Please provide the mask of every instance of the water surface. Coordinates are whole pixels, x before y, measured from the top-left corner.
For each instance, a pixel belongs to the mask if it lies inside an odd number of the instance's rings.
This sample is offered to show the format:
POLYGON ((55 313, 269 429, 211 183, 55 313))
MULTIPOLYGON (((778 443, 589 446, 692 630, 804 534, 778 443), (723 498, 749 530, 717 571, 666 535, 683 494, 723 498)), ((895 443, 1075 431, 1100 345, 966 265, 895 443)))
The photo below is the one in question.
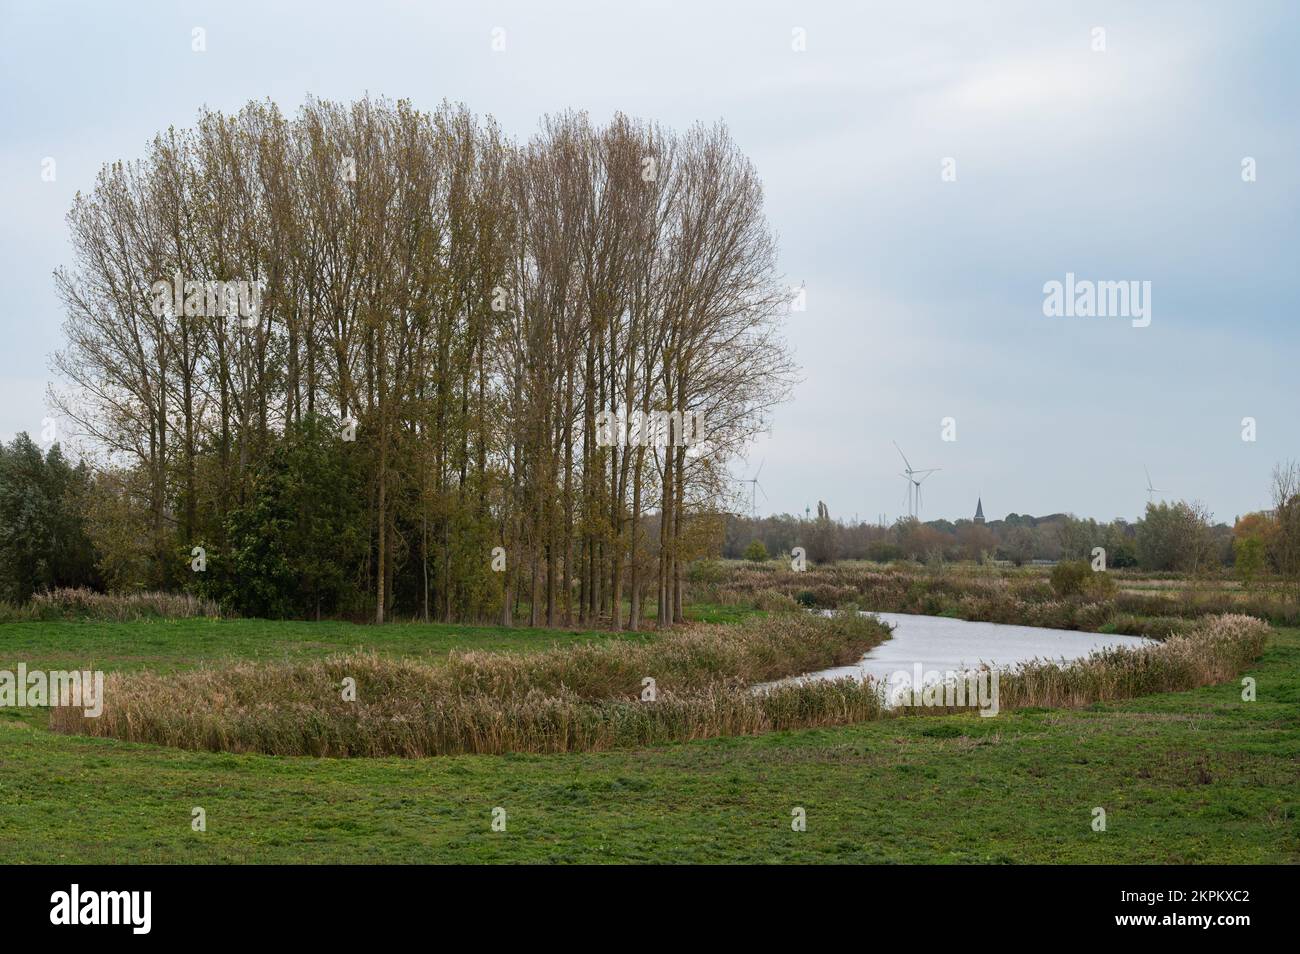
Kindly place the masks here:
POLYGON ((892 638, 872 649, 857 663, 811 673, 795 678, 808 679, 864 678, 868 675, 887 682, 900 669, 912 673, 919 662, 924 672, 958 672, 987 665, 991 668, 1006 670, 1033 659, 1062 663, 1085 658, 1094 650, 1113 647, 1138 647, 1156 643, 1148 638, 963 620, 932 616, 889 613, 871 613, 894 628, 892 638))

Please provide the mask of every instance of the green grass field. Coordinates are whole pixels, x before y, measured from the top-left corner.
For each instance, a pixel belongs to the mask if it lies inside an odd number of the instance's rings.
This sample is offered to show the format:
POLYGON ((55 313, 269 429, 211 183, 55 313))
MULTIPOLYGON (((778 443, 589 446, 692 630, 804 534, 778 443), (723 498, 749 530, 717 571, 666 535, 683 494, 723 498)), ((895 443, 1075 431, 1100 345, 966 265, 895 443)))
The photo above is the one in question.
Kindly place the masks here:
MULTIPOLYGON (((1026 711, 985 719, 973 715, 896 719, 828 730, 811 730, 597 754, 333 760, 202 753, 48 733, 43 711, 0 709, 0 863, 251 862, 985 862, 1204 863, 1300 861, 1300 629, 1280 630, 1251 674, 1258 680, 1258 702, 1244 703, 1236 683, 1075 711, 1026 711), (494 807, 506 809, 506 832, 490 830, 494 807), (791 831, 791 811, 805 808, 807 831, 791 831), (191 830, 193 807, 206 810, 207 831, 191 830), (1092 831, 1094 806, 1106 810, 1107 831, 1092 831)), ((357 648, 435 658, 451 648, 543 649, 559 641, 610 636, 407 624, 379 628, 332 624, 189 620, 151 623, 31 623, 0 626, 0 667, 174 668, 237 658, 277 659, 357 648)))

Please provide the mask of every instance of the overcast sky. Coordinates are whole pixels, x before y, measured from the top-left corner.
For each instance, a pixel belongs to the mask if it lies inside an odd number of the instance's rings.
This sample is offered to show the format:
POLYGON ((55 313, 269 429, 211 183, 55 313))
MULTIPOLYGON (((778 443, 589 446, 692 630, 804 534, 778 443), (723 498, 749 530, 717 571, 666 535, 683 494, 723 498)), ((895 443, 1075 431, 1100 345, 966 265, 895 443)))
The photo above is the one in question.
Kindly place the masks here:
POLYGON ((699 3, 244 3, 0 3, 0 270, 7 306, 0 314, 0 439, 42 430, 50 353, 59 346, 62 316, 50 272, 71 260, 63 215, 103 162, 140 157, 157 130, 192 124, 201 105, 231 111, 250 99, 270 97, 291 115, 307 94, 346 100, 371 92, 432 108, 445 98, 495 116, 509 133, 526 138, 545 112, 577 107, 601 121, 618 110, 676 127, 722 119, 760 172, 787 282, 806 285, 806 311, 791 313, 787 329, 803 379, 750 456, 768 496, 760 511, 800 512, 824 499, 834 517, 893 518, 906 509, 896 439, 917 467, 943 468, 926 483, 924 518, 970 516, 980 495, 987 516, 1064 511, 1101 518, 1137 517, 1146 499, 1144 464, 1164 496, 1203 500, 1221 521, 1265 505, 1271 464, 1300 454, 1297 361, 1300 356, 1300 72, 1296 64, 1300 25, 1295 3, 699 3), (1151 322, 1043 316, 1045 282, 1078 279, 1151 282, 1151 322), (1257 440, 1242 441, 1242 418, 1256 418, 1257 440), (56 181, 41 180, 44 158, 55 159, 56 181), (194 28, 205 30, 206 52, 192 50, 194 28), (1255 182, 1242 181, 1244 158, 1255 160, 1255 182), (492 51, 493 28, 504 28, 505 50, 492 51), (943 440, 943 418, 954 418, 956 441, 943 440))

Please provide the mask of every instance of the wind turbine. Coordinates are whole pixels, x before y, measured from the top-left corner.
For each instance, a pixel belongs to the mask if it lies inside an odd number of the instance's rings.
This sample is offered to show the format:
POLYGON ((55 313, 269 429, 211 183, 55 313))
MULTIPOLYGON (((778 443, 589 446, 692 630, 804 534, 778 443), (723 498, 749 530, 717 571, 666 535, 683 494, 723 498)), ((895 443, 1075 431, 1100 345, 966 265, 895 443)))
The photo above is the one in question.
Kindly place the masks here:
POLYGON ((1153 494, 1161 491, 1153 486, 1149 472, 1149 471, 1144 464, 1144 472, 1146 473, 1147 483, 1147 491, 1149 499, 1149 503, 1153 503, 1153 494))
POLYGON ((921 505, 921 484, 931 474, 941 469, 937 468, 920 470, 914 469, 895 440, 894 444, 905 464, 905 471, 899 476, 904 476, 908 483, 908 500, 909 516, 919 517, 921 505))
POLYGON ((751 483, 751 517, 756 517, 756 496, 757 492, 763 492, 764 500, 768 499, 758 480, 759 474, 765 461, 765 458, 760 464, 757 470, 752 478, 742 480, 741 483, 751 483))

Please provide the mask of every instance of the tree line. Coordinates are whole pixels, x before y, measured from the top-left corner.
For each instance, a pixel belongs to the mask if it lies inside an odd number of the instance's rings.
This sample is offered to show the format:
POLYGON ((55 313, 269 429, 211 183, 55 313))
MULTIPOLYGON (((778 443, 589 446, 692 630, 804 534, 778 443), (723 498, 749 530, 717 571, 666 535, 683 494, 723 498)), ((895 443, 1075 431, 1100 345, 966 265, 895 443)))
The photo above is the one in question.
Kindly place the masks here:
POLYGON ((233 115, 204 111, 193 128, 161 132, 142 159, 106 165, 67 215, 75 261, 54 276, 66 313, 65 340, 52 361, 66 383, 51 399, 94 463, 79 509, 103 584, 114 589, 193 587, 249 614, 399 616, 552 625, 603 622, 618 628, 681 619, 684 564, 720 539, 727 466, 789 390, 793 366, 779 327, 789 299, 776 274, 776 243, 762 213, 762 183, 721 125, 677 132, 619 115, 601 126, 579 112, 547 117, 524 143, 458 105, 421 113, 405 101, 366 99, 348 105, 311 99, 291 118, 269 103, 250 103, 233 115))
POLYGON ((822 503, 816 519, 785 514, 762 517, 730 516, 725 529, 722 553, 727 558, 761 560, 802 547, 808 560, 819 564, 844 559, 869 560, 885 563, 900 559, 923 562, 998 560, 1020 565, 1028 562, 1092 561, 1094 547, 1104 549, 1106 566, 1197 575, 1230 566, 1245 583, 1271 576, 1300 583, 1300 465, 1290 462, 1275 466, 1270 485, 1272 508, 1241 515, 1231 526, 1215 521, 1204 505, 1194 501, 1151 501, 1140 519, 1103 521, 1062 513, 1040 517, 1011 513, 1004 519, 978 523, 970 519, 922 521, 902 517, 890 525, 832 520, 822 503))

